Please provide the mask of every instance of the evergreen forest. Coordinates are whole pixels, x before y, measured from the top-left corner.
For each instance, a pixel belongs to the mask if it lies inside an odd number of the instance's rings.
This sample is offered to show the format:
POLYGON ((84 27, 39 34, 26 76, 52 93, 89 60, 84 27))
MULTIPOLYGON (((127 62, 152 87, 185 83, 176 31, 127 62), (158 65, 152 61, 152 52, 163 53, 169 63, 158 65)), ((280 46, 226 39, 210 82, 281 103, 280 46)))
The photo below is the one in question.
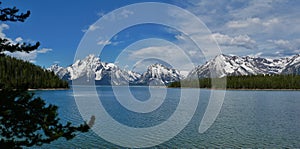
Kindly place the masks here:
POLYGON ((39 89, 44 88, 68 88, 68 82, 62 80, 52 72, 51 72, 33 64, 29 62, 21 60, 11 57, 3 55, 1 55, 0 58, 0 89, 8 87, 16 89, 21 88, 39 89))
POLYGON ((217 88, 238 89, 300 89, 300 76, 298 75, 252 75, 250 76, 229 76, 225 78, 213 78, 215 79, 207 78, 202 78, 197 80, 195 79, 186 79, 179 82, 174 82, 167 86, 170 87, 182 87, 203 88, 217 88), (226 83, 226 87, 224 86, 226 83), (211 82, 214 81, 214 83, 211 82))

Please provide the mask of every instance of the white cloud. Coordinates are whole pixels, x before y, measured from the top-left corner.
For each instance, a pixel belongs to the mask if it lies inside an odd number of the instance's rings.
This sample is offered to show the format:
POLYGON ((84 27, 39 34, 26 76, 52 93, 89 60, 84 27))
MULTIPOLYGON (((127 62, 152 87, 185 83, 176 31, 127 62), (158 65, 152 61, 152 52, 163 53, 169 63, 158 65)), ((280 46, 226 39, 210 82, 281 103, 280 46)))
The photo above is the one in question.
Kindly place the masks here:
POLYGON ((52 51, 52 49, 47 48, 43 48, 39 50, 36 50, 37 53, 46 53, 52 51))
POLYGON ((287 57, 292 56, 296 54, 299 54, 300 50, 300 38, 296 39, 272 39, 266 40, 264 46, 261 50, 261 52, 263 52, 262 56, 272 57, 276 58, 281 57, 287 57))
POLYGON ((256 16, 260 16, 267 13, 273 9, 273 6, 274 0, 263 0, 265 1, 257 0, 251 0, 249 1, 244 1, 248 4, 247 5, 246 7, 242 7, 229 11, 229 14, 237 19, 250 18, 256 16))
POLYGON ((131 58, 144 58, 145 56, 145 55, 149 57, 163 57, 164 59, 168 59, 174 57, 173 53, 174 54, 177 55, 175 54, 173 48, 175 47, 169 46, 151 46, 153 47, 149 47, 143 48, 139 50, 133 52, 132 51, 131 58))
POLYGON ((243 28, 255 26, 262 26, 269 27, 273 25, 278 24, 280 22, 278 18, 273 18, 265 20, 263 20, 257 17, 253 17, 255 18, 249 18, 242 20, 236 20, 227 22, 226 25, 230 28, 243 28))
POLYGON ((15 40, 15 42, 22 42, 24 40, 20 37, 17 37, 15 40))
POLYGON ((127 18, 131 15, 135 14, 133 13, 135 12, 131 11, 124 9, 120 14, 122 17, 127 18))
POLYGON ((9 29, 9 26, 6 24, 2 23, 0 26, 0 38, 6 38, 6 36, 3 32, 4 30, 9 29))
POLYGON ((267 27, 269 27, 275 24, 281 23, 280 22, 278 18, 272 18, 274 19, 270 19, 264 22, 262 22, 262 26, 263 25, 267 27))
POLYGON ((253 24, 258 24, 262 21, 258 18, 249 18, 245 20, 231 21, 228 22, 227 25, 229 28, 244 28, 249 26, 253 24))
POLYGON ((93 31, 94 31, 100 28, 101 27, 94 24, 91 25, 87 28, 89 29, 83 29, 82 32, 93 31))
POLYGON ((230 36, 219 33, 215 33, 211 35, 215 38, 219 45, 224 46, 229 46, 242 47, 244 48, 254 50, 252 49, 257 49, 256 41, 252 39, 247 35, 239 35, 234 37, 230 37, 230 36))
POLYGON ((129 57, 128 59, 133 60, 142 60, 150 58, 160 60, 169 63, 174 68, 181 70, 190 70, 194 67, 191 66, 193 65, 187 58, 184 51, 178 47, 173 45, 164 45, 160 46, 151 46, 143 48, 133 51, 130 52, 129 57))
POLYGON ((4 54, 20 59, 34 63, 36 62, 36 57, 37 59, 38 54, 44 54, 49 52, 53 50, 48 48, 47 48, 43 48, 39 50, 35 50, 28 53, 26 52, 21 52, 17 51, 12 53, 10 52, 5 51, 4 54))
POLYGON ((281 40, 268 40, 268 41, 280 46, 286 46, 290 45, 290 41, 286 40, 279 39, 281 40))
POLYGON ((35 62, 35 60, 37 57, 37 53, 36 51, 32 51, 28 53, 24 52, 20 52, 18 51, 16 52, 12 52, 14 53, 8 52, 4 52, 5 54, 16 58, 19 59, 20 59, 31 62, 35 62))
MULTIPOLYGON (((107 20, 111 20, 115 21, 116 20, 120 20, 125 19, 132 15, 134 15, 134 12, 129 10, 124 9, 120 12, 121 11, 105 14, 106 15, 102 15, 102 18, 107 20)), ((101 13, 100 14, 101 16, 101 13)))
MULTIPOLYGON (((44 54, 49 52, 53 50, 48 48, 47 48, 43 48, 41 49, 32 51, 27 53, 28 52, 21 52, 17 51, 12 53, 7 51, 4 51, 3 53, 10 56, 27 61, 34 63, 36 62, 36 57, 37 59, 38 54, 44 54)), ((2 32, 6 29, 9 29, 9 26, 6 24, 2 23, 0 26, 0 38, 4 38, 6 39, 13 44, 19 43, 24 41, 25 40, 21 37, 18 37, 13 40, 10 38, 6 37, 6 34, 2 32)))
POLYGON ((248 56, 255 57, 260 57, 265 53, 261 52, 259 52, 255 54, 251 54, 248 56))
POLYGON ((93 24, 94 25, 90 25, 88 29, 89 31, 93 31, 99 28, 100 28, 100 27, 93 24))
POLYGON ((295 39, 290 41, 288 40, 278 39, 280 40, 266 40, 270 43, 273 44, 273 48, 277 50, 282 50, 297 51, 300 49, 300 39, 295 39))
POLYGON ((99 45, 103 45, 104 46, 112 44, 112 42, 108 40, 101 40, 96 43, 99 45))
MULTIPOLYGON (((186 8, 196 14, 199 18, 203 20, 212 31, 212 32, 221 33, 229 36, 228 41, 233 41, 229 38, 233 38, 242 35, 246 35, 252 39, 256 44, 249 44, 259 48, 251 53, 247 50, 239 49, 237 50, 229 47, 231 42, 224 43, 222 49, 225 49, 227 55, 228 54, 233 53, 237 55, 245 55, 250 54, 254 55, 258 52, 263 51, 262 55, 274 53, 280 51, 280 53, 289 55, 298 51, 300 46, 296 39, 300 37, 300 30, 299 26, 300 22, 299 16, 300 16, 300 1, 276 0, 251 0, 247 1, 235 0, 220 1, 202 0, 181 0, 181 2, 176 0, 176 3, 183 5, 183 8, 186 8), (289 43, 278 40, 283 39, 290 42, 289 43), (268 39, 276 39, 272 42, 268 41, 268 39)), ((245 43, 244 45, 247 45, 248 49, 253 47, 245 43)))

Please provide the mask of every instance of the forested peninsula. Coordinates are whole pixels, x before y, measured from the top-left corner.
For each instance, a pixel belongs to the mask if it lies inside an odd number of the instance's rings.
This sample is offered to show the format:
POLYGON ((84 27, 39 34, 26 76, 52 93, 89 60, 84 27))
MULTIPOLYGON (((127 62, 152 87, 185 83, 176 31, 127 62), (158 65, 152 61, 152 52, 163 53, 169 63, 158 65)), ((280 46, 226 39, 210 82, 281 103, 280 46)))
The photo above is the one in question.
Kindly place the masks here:
POLYGON ((51 72, 33 64, 29 62, 21 60, 8 56, 2 54, 1 56, 0 54, 0 89, 1 89, 9 87, 14 89, 18 89, 22 88, 27 89, 27 88, 32 89, 43 89, 64 88, 68 88, 68 82, 62 80, 52 72, 51 72))

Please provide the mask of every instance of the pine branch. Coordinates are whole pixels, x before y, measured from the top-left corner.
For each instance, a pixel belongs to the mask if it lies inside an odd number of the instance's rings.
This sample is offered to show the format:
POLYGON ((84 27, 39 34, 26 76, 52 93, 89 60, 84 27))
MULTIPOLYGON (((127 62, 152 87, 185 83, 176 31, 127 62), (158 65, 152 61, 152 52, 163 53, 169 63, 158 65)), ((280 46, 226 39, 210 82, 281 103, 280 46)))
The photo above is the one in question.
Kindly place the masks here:
MULTIPOLYGON (((0 7, 0 20, 3 21, 7 21, 18 22, 16 21, 24 22, 30 15, 30 11, 28 11, 25 13, 17 14, 19 11, 20 10, 15 7, 11 8, 2 8, 0 7)), ((0 2, 0 6, 1 5, 2 2, 0 2)))
POLYGON ((4 52, 5 51, 14 52, 18 51, 23 52, 27 52, 27 53, 31 51, 36 50, 40 45, 40 43, 38 42, 34 45, 32 45, 28 43, 18 43, 14 44, 9 41, 9 40, 4 38, 0 38, 0 53, 4 52))

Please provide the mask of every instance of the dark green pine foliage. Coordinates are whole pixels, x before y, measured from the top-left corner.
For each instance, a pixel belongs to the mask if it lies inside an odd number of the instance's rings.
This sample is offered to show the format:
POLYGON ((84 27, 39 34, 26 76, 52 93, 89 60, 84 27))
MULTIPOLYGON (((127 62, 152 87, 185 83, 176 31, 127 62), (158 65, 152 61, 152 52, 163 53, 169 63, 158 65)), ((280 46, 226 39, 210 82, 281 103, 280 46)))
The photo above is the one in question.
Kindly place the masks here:
MULTIPOLYGON (((14 52, 18 51, 23 52, 28 52, 32 51, 36 49, 40 46, 40 43, 38 42, 32 45, 33 44, 27 43, 13 43, 7 39, 5 38, 0 38, 0 53, 4 51, 14 52)), ((3 8, 0 6, 0 21, 5 22, 24 22, 30 15, 30 11, 28 11, 25 13, 19 13, 19 9, 15 8, 17 7, 7 8, 3 8)), ((1 6, 2 2, 0 2, 0 4, 1 6)))
POLYGON ((239 76, 235 77, 233 76, 227 77, 227 88, 238 89, 300 89, 300 77, 299 75, 295 75, 289 74, 291 75, 266 75, 246 76, 239 76))
POLYGON ((210 78, 204 78, 197 80, 183 80, 180 82, 174 82, 169 85, 169 87, 184 87, 203 88, 225 88, 221 86, 223 84, 218 82, 226 81, 226 88, 229 89, 300 89, 300 76, 298 75, 253 75, 251 76, 229 76, 226 78, 216 78, 214 79, 215 83, 215 87, 212 87, 212 79, 210 78))
POLYGON ((9 87, 16 89, 19 88, 29 88, 33 89, 46 88, 68 88, 68 84, 67 82, 62 80, 52 72, 51 72, 33 64, 32 63, 21 60, 7 56, 1 55, 0 58, 0 88, 9 87))
POLYGON ((89 131, 89 128, 92 127, 95 121, 95 117, 93 115, 88 123, 84 123, 76 127, 71 125, 71 123, 61 124, 58 115, 57 111, 58 107, 54 105, 47 105, 42 99, 38 97, 34 97, 34 94, 28 92, 24 90, 9 90, 3 89, 0 93, 0 132, 0 148, 13 148, 30 147, 35 145, 39 146, 45 143, 49 143, 62 137, 68 140, 74 138, 77 132, 85 132, 89 131))
MULTIPOLYGON (((7 51, 12 52, 18 51, 23 52, 29 52, 35 50, 40 46, 39 41, 34 45, 23 43, 13 43, 8 39, 4 38, 0 38, 0 149, 13 148, 30 147, 35 145, 39 146, 45 143, 49 143, 60 138, 72 139, 78 132, 87 132, 94 123, 96 118, 93 116, 88 124, 84 123, 78 126, 72 126, 69 122, 65 124, 60 123, 59 120, 57 111, 58 107, 54 105, 48 105, 39 97, 35 97, 33 93, 28 92, 26 88, 63 88, 68 87, 68 83, 61 80, 51 72, 43 69, 28 62, 9 57, 4 55, 3 52, 7 51)), ((15 7, 11 8, 2 8, 0 5, 0 21, 4 22, 9 21, 16 22, 18 21, 23 22, 30 14, 30 10, 25 13, 18 14, 19 10, 15 7)))

